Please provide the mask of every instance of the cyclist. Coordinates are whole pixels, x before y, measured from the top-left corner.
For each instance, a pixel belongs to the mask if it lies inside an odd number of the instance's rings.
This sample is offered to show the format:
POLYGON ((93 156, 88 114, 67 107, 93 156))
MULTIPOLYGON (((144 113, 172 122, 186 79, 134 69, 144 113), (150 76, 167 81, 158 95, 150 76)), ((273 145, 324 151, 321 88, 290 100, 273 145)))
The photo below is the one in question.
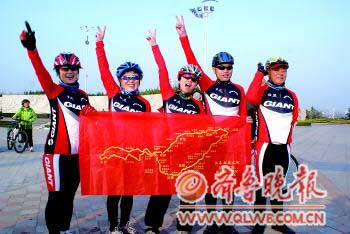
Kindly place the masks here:
POLYGON ((36 113, 34 111, 30 106, 30 101, 27 99, 23 99, 21 103, 22 107, 18 110, 12 118, 13 119, 19 119, 24 131, 25 131, 28 137, 28 141, 29 151, 32 152, 33 152, 33 140, 32 127, 32 123, 36 121, 37 117, 36 113))
MULTIPOLYGON (((212 69, 216 77, 216 81, 211 80, 204 72, 199 82, 199 86, 204 93, 205 102, 207 111, 213 115, 234 116, 240 116, 245 119, 247 118, 246 107, 246 100, 244 90, 240 85, 231 82, 231 79, 233 72, 234 59, 231 54, 224 52, 220 52, 215 55, 212 60, 212 69)), ((184 21, 182 16, 176 16, 176 29, 188 63, 194 64, 197 66, 203 71, 198 62, 191 48, 186 30, 184 21)), ((209 226, 205 229, 204 233, 216 233, 220 231, 226 233, 231 233, 236 232, 233 226, 229 226, 223 225, 219 227, 216 224, 209 226)), ((205 198, 206 205, 216 205, 217 201, 209 192, 205 198)), ((215 209, 208 209, 209 213, 215 209)), ((225 204, 225 200, 222 200, 222 204, 225 204)))
MULTIPOLYGON (((107 93, 109 101, 109 110, 113 112, 150 112, 151 110, 150 103, 139 94, 139 89, 140 83, 143 77, 143 72, 138 64, 131 62, 126 62, 120 65, 117 69, 116 74, 119 84, 116 83, 109 69, 109 66, 105 52, 103 40, 105 33, 105 26, 102 30, 99 26, 96 35, 96 53, 102 81, 107 93)), ((128 223, 129 221, 133 203, 133 196, 121 196, 107 196, 107 209, 110 225, 109 229, 110 233, 133 233, 133 228, 128 223), (118 204, 120 204, 121 213, 119 226, 118 223, 118 204)))
MULTIPOLYGON (((266 70, 262 64, 258 63, 258 69, 247 93, 247 99, 249 103, 258 108, 258 112, 257 141, 255 145, 257 154, 256 165, 258 177, 263 185, 263 176, 270 172, 274 172, 276 165, 283 166, 285 176, 288 168, 290 155, 290 144, 292 140, 292 131, 297 121, 298 115, 298 100, 295 93, 285 87, 285 83, 287 76, 287 70, 289 66, 288 62, 284 59, 280 57, 273 57, 268 59, 265 66, 266 70), (264 75, 268 75, 268 81, 264 80, 264 75)), ((266 205, 266 198, 262 196, 262 192, 260 188, 256 194, 256 198, 255 205, 266 205)), ((273 225, 272 228, 283 233, 293 233, 295 232, 285 225, 273 225)), ((252 233, 263 233, 265 229, 264 225, 256 224, 252 233)), ((270 200, 271 205, 283 205, 283 201, 274 200, 270 200)), ((274 213, 282 209, 273 209, 274 213)), ((266 209, 259 209, 260 213, 266 209)))
MULTIPOLYGON (((195 65, 189 64, 184 66, 179 70, 178 75, 179 84, 176 91, 170 86, 168 71, 163 57, 156 41, 156 30, 150 30, 147 39, 152 49, 154 57, 159 69, 159 77, 160 89, 163 101, 163 112, 168 113, 197 114, 206 114, 202 103, 194 98, 193 97, 195 87, 196 87, 201 76, 201 71, 195 65)), ((171 200, 171 195, 152 195, 150 198, 145 215, 146 233, 160 233, 159 229, 163 223, 164 216, 171 200)), ((184 233, 188 233, 192 231, 192 226, 188 225, 183 226, 177 221, 177 232, 184 233)), ((180 204, 185 205, 186 203, 180 200, 180 204)))
POLYGON ((57 56, 54 61, 54 69, 59 79, 59 84, 54 83, 49 73, 45 68, 42 62, 36 47, 36 43, 35 32, 32 31, 28 23, 26 22, 27 31, 23 30, 20 35, 20 39, 27 52, 40 83, 45 93, 49 100, 51 113, 51 121, 50 128, 44 149, 43 162, 47 186, 49 191, 45 214, 46 223, 49 233, 58 233, 62 232, 69 233, 70 223, 72 217, 74 196, 80 182, 78 150, 79 142, 79 117, 89 105, 88 95, 83 91, 79 89, 79 71, 81 65, 78 57, 71 53, 62 53, 57 56))

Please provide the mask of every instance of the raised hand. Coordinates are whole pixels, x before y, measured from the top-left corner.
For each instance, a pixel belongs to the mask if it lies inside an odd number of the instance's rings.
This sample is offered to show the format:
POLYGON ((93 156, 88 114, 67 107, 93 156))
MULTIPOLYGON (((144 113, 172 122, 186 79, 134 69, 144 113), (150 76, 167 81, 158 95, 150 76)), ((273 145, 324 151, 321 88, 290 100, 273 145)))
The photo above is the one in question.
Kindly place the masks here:
POLYGON ((176 16, 176 30, 179 36, 182 37, 187 36, 187 34, 184 22, 183 16, 176 16))
POLYGON ((20 39, 22 44, 26 49, 31 50, 35 50, 36 48, 36 43, 35 32, 33 31, 32 30, 28 22, 26 21, 25 20, 25 24, 27 31, 23 30, 20 35, 20 39))
POLYGON ((102 30, 98 25, 97 27, 97 31, 95 36, 96 38, 96 42, 101 41, 103 41, 105 35, 106 27, 105 25, 102 30))
POLYGON ((151 46, 157 45, 156 38, 156 29, 152 29, 154 30, 148 30, 148 34, 146 38, 146 39, 149 43, 151 46))
POLYGON ((263 64, 259 62, 257 66, 257 71, 258 71, 264 74, 265 77, 268 73, 265 69, 263 65, 261 65, 263 64))

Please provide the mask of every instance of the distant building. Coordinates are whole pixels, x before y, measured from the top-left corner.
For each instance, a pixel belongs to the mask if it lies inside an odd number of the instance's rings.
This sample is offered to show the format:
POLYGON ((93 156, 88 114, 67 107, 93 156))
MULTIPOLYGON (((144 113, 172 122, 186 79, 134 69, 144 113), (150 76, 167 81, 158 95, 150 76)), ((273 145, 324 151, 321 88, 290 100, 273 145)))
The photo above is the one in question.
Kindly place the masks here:
POLYGON ((306 112, 306 110, 304 109, 300 109, 299 107, 299 111, 298 120, 305 120, 307 115, 306 112))

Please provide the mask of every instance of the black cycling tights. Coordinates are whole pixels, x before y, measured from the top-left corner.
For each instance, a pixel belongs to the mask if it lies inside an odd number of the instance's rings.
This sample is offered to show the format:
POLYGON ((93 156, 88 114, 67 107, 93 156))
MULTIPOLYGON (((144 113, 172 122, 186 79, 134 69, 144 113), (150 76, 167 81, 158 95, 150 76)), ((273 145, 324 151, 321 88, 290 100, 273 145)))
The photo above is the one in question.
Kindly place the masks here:
MULTIPOLYGON (((288 168, 289 162, 289 153, 288 148, 289 146, 285 144, 281 145, 269 144, 266 149, 264 156, 262 167, 263 175, 264 176, 269 173, 275 171, 275 166, 278 165, 282 166, 285 177, 288 168)), ((256 193, 256 198, 255 205, 266 205, 266 198, 262 195, 262 191, 260 188, 256 193)), ((270 200, 271 205, 283 205, 283 201, 274 200, 270 200)), ((259 211, 261 212, 265 210, 265 209, 261 208, 263 209, 255 209, 255 211, 259 211)), ((276 212, 283 209, 272 209, 274 213, 275 212, 276 212)))
POLYGON ((118 206, 120 200, 121 217, 120 218, 120 226, 126 226, 129 221, 132 208, 133 204, 133 196, 108 196, 107 199, 107 207, 108 217, 110 224, 110 231, 114 231, 117 226, 118 226, 118 206))
POLYGON ((79 162, 77 156, 67 156, 61 155, 59 161, 59 165, 60 191, 49 191, 48 199, 45 211, 45 217, 48 230, 50 234, 55 234, 69 229, 73 211, 73 204, 75 193, 78 187, 80 182, 79 171, 79 162))
MULTIPOLYGON (((148 227, 152 227, 152 229, 158 229, 163 226, 164 217, 169 206, 171 199, 172 195, 152 195, 147 206, 145 217, 145 225, 148 227)), ((178 219, 177 218, 177 223, 176 227, 177 231, 180 231, 191 232, 191 231, 193 227, 192 225, 181 225, 178 219)), ((193 209, 183 209, 185 208, 178 210, 184 213, 184 212, 188 211, 189 212, 193 212, 193 209)), ((180 200, 180 205, 194 205, 196 204, 191 204, 180 200)))

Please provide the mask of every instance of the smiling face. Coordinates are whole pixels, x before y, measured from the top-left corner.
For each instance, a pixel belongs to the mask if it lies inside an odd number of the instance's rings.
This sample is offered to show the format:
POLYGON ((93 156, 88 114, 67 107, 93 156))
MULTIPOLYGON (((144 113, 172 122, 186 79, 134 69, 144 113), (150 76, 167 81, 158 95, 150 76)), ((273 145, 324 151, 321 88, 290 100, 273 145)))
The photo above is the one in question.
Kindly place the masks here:
POLYGON ((59 77, 63 83, 70 84, 72 84, 78 81, 79 77, 79 68, 74 66, 63 66, 59 68, 58 72, 59 77))
POLYGON ((273 84, 277 85, 281 85, 285 82, 287 75, 287 69, 285 67, 281 66, 281 67, 272 68, 268 70, 269 78, 273 84))
POLYGON ((216 67, 212 67, 213 71, 215 74, 218 80, 225 82, 225 81, 229 81, 231 79, 233 72, 233 68, 232 64, 225 63, 223 64, 217 65, 216 67))
POLYGON ((23 105, 23 107, 28 108, 30 106, 30 102, 24 102, 23 105))
POLYGON ((186 94, 190 94, 193 93, 194 90, 198 83, 198 79, 193 75, 187 74, 183 74, 185 75, 182 75, 180 80, 179 83, 180 91, 186 94))
POLYGON ((133 71, 126 71, 120 79, 119 78, 121 88, 129 92, 133 91, 139 88, 140 84, 140 79, 139 74, 133 71), (139 77, 138 78, 138 79, 135 78, 139 77))

